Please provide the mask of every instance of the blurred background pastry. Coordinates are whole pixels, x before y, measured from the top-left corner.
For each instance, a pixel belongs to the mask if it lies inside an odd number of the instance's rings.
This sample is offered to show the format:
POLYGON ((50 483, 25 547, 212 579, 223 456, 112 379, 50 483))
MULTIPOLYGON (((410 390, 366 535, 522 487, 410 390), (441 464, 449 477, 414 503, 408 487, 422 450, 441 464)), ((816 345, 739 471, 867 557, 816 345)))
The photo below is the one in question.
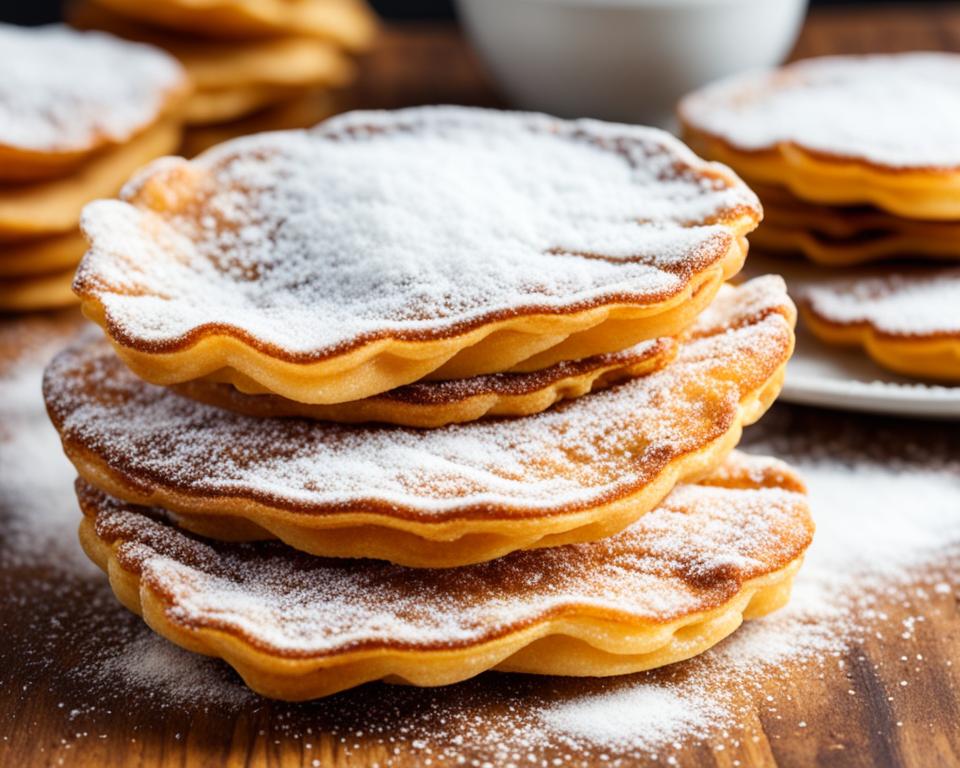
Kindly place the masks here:
POLYGON ((69 22, 80 28, 105 30, 126 39, 149 43, 167 51, 182 63, 195 87, 185 109, 186 130, 182 152, 190 156, 226 139, 254 132, 310 126, 339 110, 339 91, 356 79, 354 56, 369 49, 378 29, 374 15, 362 0, 313 0, 291 3, 280 0, 235 0, 199 3, 170 0, 146 3, 123 0, 79 0, 67 7, 69 22))
POLYGON ((77 229, 83 205, 96 198, 116 194, 132 173, 146 162, 176 150, 181 140, 181 124, 191 85, 178 62, 160 49, 124 41, 101 32, 80 32, 59 26, 29 28, 1 25, 0 30, 0 310, 17 311, 55 307, 74 302, 70 287, 73 271, 86 246, 77 229))

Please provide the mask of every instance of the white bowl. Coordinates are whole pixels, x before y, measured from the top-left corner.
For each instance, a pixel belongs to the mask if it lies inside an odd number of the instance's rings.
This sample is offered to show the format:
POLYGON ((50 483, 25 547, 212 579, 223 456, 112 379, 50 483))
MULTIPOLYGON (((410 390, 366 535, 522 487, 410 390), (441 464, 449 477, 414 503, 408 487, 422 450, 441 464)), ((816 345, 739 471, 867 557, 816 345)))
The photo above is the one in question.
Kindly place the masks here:
POLYGON ((473 43, 508 99, 516 106, 568 117, 586 116, 619 121, 671 126, 674 107, 682 95, 711 81, 740 71, 773 65, 782 61, 792 47, 804 17, 807 0, 457 0, 460 16, 473 43))

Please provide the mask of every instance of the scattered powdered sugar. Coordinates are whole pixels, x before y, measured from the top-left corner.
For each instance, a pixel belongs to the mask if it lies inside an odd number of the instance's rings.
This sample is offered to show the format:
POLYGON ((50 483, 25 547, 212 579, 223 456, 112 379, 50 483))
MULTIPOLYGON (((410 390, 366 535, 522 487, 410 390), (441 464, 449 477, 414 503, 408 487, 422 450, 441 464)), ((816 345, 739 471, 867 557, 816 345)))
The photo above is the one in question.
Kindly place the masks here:
POLYGON ((452 517, 513 518, 529 515, 566 514, 632 493, 658 477, 671 462, 708 446, 735 428, 742 417, 742 403, 763 387, 785 363, 790 350, 792 309, 781 278, 767 276, 723 293, 681 349, 673 363, 662 370, 523 419, 484 421, 429 430, 347 425, 292 419, 248 417, 190 401, 162 388, 146 384, 127 370, 103 339, 86 340, 56 358, 45 377, 46 400, 66 446, 99 457, 114 473, 160 493, 186 491, 202 506, 207 499, 225 496, 254 499, 266 506, 317 515, 356 510, 435 521, 452 517))
MULTIPOLYGON (((612 750, 621 754, 669 752, 673 741, 724 740, 719 734, 738 725, 745 693, 751 699, 763 683, 803 664, 823 664, 838 657, 847 647, 884 626, 885 613, 877 607, 898 605, 904 597, 903 586, 922 579, 922 566, 960 557, 960 462, 942 467, 904 464, 900 467, 846 455, 830 457, 828 449, 815 459, 803 452, 791 462, 803 472, 818 529, 794 584, 790 604, 773 615, 744 624, 731 638, 692 662, 679 682, 659 679, 611 683, 611 690, 570 697, 534 712, 536 737, 544 742, 612 750)), ((949 594, 960 588, 960 574, 953 568, 954 584, 938 580, 926 587, 933 593, 949 594)), ((894 636, 909 641, 915 619, 895 628, 894 636)))
POLYGON ((516 313, 569 311, 615 301, 646 305, 678 293, 692 276, 725 257, 737 233, 754 225, 760 210, 754 194, 725 168, 699 160, 675 138, 655 129, 583 121, 568 122, 537 115, 433 106, 387 113, 359 112, 336 118, 311 130, 264 134, 223 144, 190 163, 166 159, 144 171, 127 186, 122 201, 98 201, 87 207, 81 224, 92 245, 78 272, 78 291, 103 303, 112 329, 129 344, 158 348, 179 343, 191 332, 210 325, 308 358, 329 356, 386 335, 404 338, 443 337, 516 313), (165 199, 163 210, 150 210, 149 200, 165 199))
POLYGON ((842 325, 868 324, 881 333, 899 336, 922 336, 944 334, 960 334, 960 269, 935 269, 898 274, 827 281, 809 286, 802 293, 811 311, 824 320, 842 325))
MULTIPOLYGON (((820 679, 826 671, 857 662, 857 648, 864 639, 882 635, 887 648, 909 653, 916 634, 924 632, 924 612, 960 591, 960 577, 955 566, 960 553, 960 460, 941 446, 920 445, 896 433, 887 439, 850 427, 854 420, 841 418, 833 433, 824 432, 825 416, 806 432, 772 413, 766 439, 752 446, 788 457, 805 477, 818 528, 787 607, 768 617, 748 622, 719 646, 690 661, 650 673, 602 680, 486 675, 463 684, 436 690, 369 686, 316 703, 277 708, 271 738, 297 740, 308 755, 319 748, 320 732, 330 733, 347 755, 372 746, 383 753, 382 766, 418 759, 438 764, 554 766, 596 764, 626 765, 639 758, 670 763, 671 755, 693 742, 732 752, 749 739, 754 709, 761 709, 772 721, 791 703, 788 683, 820 679), (907 618, 893 620, 887 613, 910 600, 907 618)), ((190 664, 186 653, 171 650, 170 667, 141 661, 163 653, 153 640, 113 646, 108 657, 83 674, 86 680, 121 682, 130 695, 162 698, 164 708, 206 709, 211 703, 226 713, 256 705, 242 699, 242 688, 209 659, 190 664), (186 665, 186 678, 177 684, 179 665, 186 665)))
MULTIPOLYGON (((791 603, 773 615, 745 623, 732 637, 695 659, 650 673, 596 680, 490 674, 440 690, 371 685, 311 704, 276 707, 271 738, 299 741, 307 755, 319 753, 320 732, 330 733, 343 753, 365 755, 371 747, 383 755, 380 765, 406 764, 413 757, 437 765, 508 766, 629 765, 638 760, 672 764, 672 755, 693 743, 736 756, 743 743, 758 740, 751 724, 757 710, 774 722, 793 704, 789 686, 820 680, 826 672, 857 663, 861 641, 882 635, 893 664, 897 649, 919 665, 911 646, 924 630, 924 612, 960 591, 960 576, 954 566, 960 556, 960 464, 912 443, 899 444, 898 458, 872 456, 874 443, 862 443, 866 433, 855 431, 831 440, 816 432, 817 446, 785 432, 768 442, 803 470, 819 528, 796 580, 791 603), (901 620, 887 614, 909 600, 912 612, 901 620)), ((137 697, 162 695, 165 707, 205 708, 211 700, 224 711, 243 711, 238 684, 224 676, 222 667, 203 659, 190 666, 184 652, 172 651, 171 664, 187 664, 187 681, 176 685, 177 667, 139 674, 139 660, 163 653, 148 640, 113 649, 120 660, 101 663, 90 673, 121 682, 137 697), (116 679, 104 675, 104 667, 118 671, 116 679), (198 693, 201 678, 207 690, 198 693)), ((838 691, 855 706, 864 706, 851 687, 852 681, 838 691)), ((896 691, 891 691, 888 706, 896 708, 896 691)), ((901 680, 914 671, 904 662, 901 680)), ((794 727, 805 727, 802 710, 794 727)))
POLYGON ((443 649, 470 646, 510 634, 555 615, 589 626, 590 617, 616 615, 621 623, 643 627, 646 622, 667 622, 723 606, 737 595, 745 582, 780 570, 802 555, 813 533, 804 496, 795 489, 799 481, 776 460, 735 455, 720 473, 733 487, 710 485, 715 481, 679 486, 654 510, 617 535, 594 542, 513 553, 493 561, 452 569, 409 569, 382 562, 318 558, 298 553, 279 543, 247 545, 195 541, 168 522, 151 519, 143 508, 127 505, 85 485, 80 492, 81 503, 104 543, 115 542, 117 562, 158 594, 167 596, 167 619, 190 630, 211 629, 237 636, 263 651, 297 658, 338 654, 357 648, 443 649))
POLYGON ((709 731, 708 726, 725 717, 727 713, 717 702, 707 698, 695 699, 667 686, 637 685, 585 697, 573 698, 545 708, 540 714, 544 727, 573 741, 579 740, 602 744, 610 748, 653 749, 679 739, 687 740, 707 737, 709 731))
MULTIPOLYGON (((777 689, 776 680, 805 665, 843 664, 845 650, 880 631, 892 634, 888 644, 911 641, 924 622, 920 613, 888 628, 887 610, 902 603, 911 584, 910 597, 922 602, 936 595, 948 595, 960 589, 960 575, 955 566, 960 553, 960 460, 876 461, 849 447, 838 456, 827 449, 810 453, 803 447, 790 459, 804 472, 818 529, 795 584, 791 602, 776 614, 744 624, 731 638, 691 662, 664 671, 610 681, 559 697, 559 701, 538 704, 498 725, 494 732, 508 754, 520 744, 538 754, 547 744, 574 753, 569 761, 580 765, 584 755, 614 754, 628 764, 631 756, 668 756, 673 749, 700 740, 716 743, 720 750, 742 724, 740 719, 761 690, 777 689), (931 564, 950 564, 948 582, 925 576, 931 564)), ((783 693, 765 693, 765 700, 774 712, 783 693)), ((790 438, 773 441, 790 456, 790 438)), ((444 734, 436 735, 435 746, 442 751, 444 734)))
POLYGON ((0 25, 0 144, 27 150, 46 151, 83 151, 103 141, 124 142, 134 133, 157 118, 171 92, 185 86, 186 76, 179 64, 165 52, 144 45, 127 42, 99 32, 81 32, 57 25, 35 28, 0 25))
POLYGON ((762 150, 789 142, 815 151, 859 159, 896 168, 952 168, 960 165, 960 55, 924 52, 889 55, 823 57, 802 61, 774 71, 735 76, 686 97, 681 104, 681 118, 694 129, 719 137, 744 150, 762 150))
POLYGON ((839 573, 855 577, 859 584, 879 571, 884 578, 905 576, 904 571, 919 562, 934 558, 960 543, 960 462, 946 469, 911 467, 892 473, 887 465, 871 464, 849 467, 824 460, 820 463, 803 466, 803 472, 809 484, 811 506, 834 512, 817 516, 818 530, 823 534, 823 543, 812 549, 807 565, 812 574, 821 577, 839 573), (868 537, 864 532, 865 527, 872 529, 868 537))
POLYGON ((33 563, 50 558, 53 563, 61 563, 64 557, 72 565, 87 563, 76 542, 76 529, 79 521, 74 490, 75 470, 63 454, 58 435, 50 423, 43 406, 41 383, 44 367, 52 356, 74 335, 79 324, 79 316, 47 320, 41 317, 0 323, 0 353, 7 358, 0 368, 0 514, 5 545, 0 552, 0 561, 7 565, 33 563))
POLYGON ((155 634, 147 633, 131 638, 120 653, 106 654, 92 669, 89 675, 91 682, 108 685, 122 679, 154 698, 170 702, 201 701, 211 706, 234 707, 255 701, 256 696, 223 669, 222 665, 206 657, 185 651, 155 634))
POLYGON ((806 480, 817 530, 787 607, 753 627, 745 627, 724 651, 727 661, 750 663, 754 660, 775 664, 841 648, 850 637, 861 631, 857 610, 869 610, 876 599, 898 583, 909 583, 918 566, 960 554, 960 466, 934 468, 904 467, 902 472, 892 471, 889 465, 864 461, 850 466, 826 457, 812 463, 794 462, 806 480))

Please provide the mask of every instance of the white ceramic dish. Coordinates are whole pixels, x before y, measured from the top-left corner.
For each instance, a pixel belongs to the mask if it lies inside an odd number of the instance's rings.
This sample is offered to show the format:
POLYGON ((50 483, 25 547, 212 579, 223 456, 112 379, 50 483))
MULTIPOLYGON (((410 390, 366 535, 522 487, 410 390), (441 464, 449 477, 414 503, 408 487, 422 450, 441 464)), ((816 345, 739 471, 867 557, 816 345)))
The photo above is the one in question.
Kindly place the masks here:
MULTIPOLYGON (((960 386, 942 386, 930 385, 893 374, 874 364, 865 353, 856 348, 840 348, 823 343, 804 330, 801 320, 798 326, 796 351, 788 366, 786 380, 780 399, 787 402, 895 415, 928 417, 960 420, 960 386)), ((783 275, 794 297, 806 286, 818 280, 831 279, 841 273, 814 266, 802 260, 774 259, 751 252, 745 271, 747 275, 778 273, 783 275)))
POLYGON ((808 334, 801 328, 798 334, 797 350, 788 366, 787 377, 780 399, 787 402, 897 415, 960 419, 960 387, 926 385, 886 372, 856 350, 829 347, 808 334))
POLYGON ((588 117, 665 126, 672 124, 674 107, 681 96, 711 81, 739 71, 779 64, 791 49, 804 17, 807 0, 457 0, 460 16, 473 43, 506 96, 517 107, 569 117, 588 117))

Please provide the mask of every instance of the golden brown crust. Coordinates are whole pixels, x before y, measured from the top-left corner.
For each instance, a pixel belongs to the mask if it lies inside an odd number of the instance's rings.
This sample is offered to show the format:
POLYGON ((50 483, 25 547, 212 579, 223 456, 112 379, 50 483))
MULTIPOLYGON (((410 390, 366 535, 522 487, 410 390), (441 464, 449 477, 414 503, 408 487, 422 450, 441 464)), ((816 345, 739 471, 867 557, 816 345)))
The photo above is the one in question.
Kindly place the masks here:
POLYGON ((282 0, 156 0, 146 3, 135 0, 96 0, 97 3, 122 15, 153 24, 210 38, 247 39, 254 37, 274 37, 292 34, 304 34, 328 39, 355 52, 368 49, 375 38, 378 28, 376 17, 363 0, 303 0, 293 3, 282 0))
MULTIPOLYGON (((308 89, 342 87, 354 79, 356 71, 351 59, 335 44, 319 38, 294 34, 283 37, 220 41, 181 33, 173 34, 148 25, 135 22, 89 0, 70 6, 68 13, 70 23, 78 28, 104 30, 125 39, 149 44, 167 51, 183 65, 194 85, 194 92, 184 108, 184 118, 189 125, 209 126, 249 117, 270 107, 302 97, 308 89)), ((186 155, 192 155, 225 139, 258 131, 258 122, 252 121, 250 126, 237 126, 232 135, 211 131, 210 136, 221 136, 220 140, 207 140, 202 148, 196 137, 186 155)), ((281 126, 279 116, 274 125, 263 125, 259 130, 308 127, 331 115, 329 109, 326 114, 318 114, 312 119, 281 126)))
MULTIPOLYGON (((784 152, 795 152, 825 165, 848 166, 858 167, 866 171, 895 178, 918 174, 953 181, 958 168, 929 165, 901 167, 887 165, 854 155, 817 149, 790 142, 780 142, 764 148, 743 147, 722 136, 703 129, 681 109, 679 115, 681 122, 681 133, 685 141, 693 148, 706 157, 714 157, 721 155, 726 158, 740 157, 749 162, 779 162, 784 152)), ((768 184, 770 179, 764 179, 768 184)))
MULTIPOLYGON (((166 162, 153 166, 126 189, 123 202, 90 206, 84 226, 92 245, 74 284, 86 314, 105 329, 127 364, 153 383, 173 384, 227 369, 289 399, 319 404, 356 400, 427 377, 458 378, 506 370, 527 362, 533 368, 616 350, 643 340, 680 332, 710 300, 722 281, 740 269, 747 250, 744 234, 755 227, 761 213, 750 191, 726 169, 702 162, 665 134, 626 127, 556 121, 540 116, 440 108, 390 113, 354 113, 323 124, 311 131, 225 145, 193 162, 166 162), (550 209, 558 221, 543 247, 536 238, 517 247, 530 253, 498 273, 497 285, 484 269, 503 250, 485 240, 475 256, 444 246, 442 257, 430 232, 416 248, 404 237, 396 267, 376 261, 394 247, 392 238, 364 246, 340 216, 315 229, 302 217, 277 212, 278 199, 296 205, 331 207, 312 194, 305 196, 302 180, 272 166, 303 168, 300 158, 326 157, 324 168, 340 168, 331 159, 342 153, 347 164, 357 151, 392 158, 383 178, 393 184, 405 136, 479 153, 475 133, 488 122, 498 134, 541 143, 551 152, 598 153, 605 161, 631 173, 615 181, 636 196, 627 222, 637 219, 635 230, 618 216, 593 224, 585 248, 553 245, 571 237, 571 216, 550 209), (199 311, 172 312, 187 290, 162 283, 169 270, 184 270, 210 288, 209 295, 247 296, 250 280, 265 285, 242 314, 227 299, 189 304, 199 311), (234 216, 261 224, 241 229, 246 235, 284 226, 284 245, 264 256, 257 242, 232 248, 225 259, 215 238, 235 236, 236 230, 221 221, 223 205, 237 206, 234 216), (369 290, 340 295, 334 308, 328 285, 358 286, 357 252, 367 248, 369 290), (682 186, 685 203, 670 212, 651 190, 662 185, 682 186), (452 279, 450 250, 471 270, 475 282, 452 279), (279 180, 276 195, 267 196, 249 189, 267 177, 279 180), (156 237, 177 237, 178 256, 156 248, 156 237), (321 248, 308 260, 302 254, 326 242, 347 243, 334 251, 321 248), (299 319, 280 324, 281 306, 299 319), (119 228, 130 233, 126 243, 112 241, 119 228), (364 320, 331 322, 335 313, 364 320), (418 278, 402 279, 417 261, 418 278), (561 291, 551 283, 577 279, 561 291), (244 200, 230 202, 225 196, 233 190, 244 200), (157 305, 149 300, 159 291, 165 299, 157 305), (478 289, 478 281, 490 281, 490 291, 478 289)), ((376 205, 368 208, 372 229, 388 231, 403 221, 405 200, 391 199, 384 215, 376 205)), ((474 193, 464 187, 456 201, 466 210, 476 210, 474 193)), ((532 160, 530 173, 549 175, 541 160, 532 160)), ((513 163, 493 174, 497 179, 515 171, 513 163)), ((353 192, 344 191, 345 205, 354 205, 353 192)))
POLYGON ((242 119, 223 124, 204 126, 187 126, 179 153, 187 157, 193 157, 216 145, 235 138, 265 131, 308 128, 342 111, 342 97, 338 92, 323 90, 310 90, 290 100, 276 104, 242 119))
POLYGON ((910 219, 888 213, 871 206, 838 206, 818 205, 800 200, 786 189, 772 185, 754 184, 753 188, 764 204, 764 221, 750 237, 752 248, 765 252, 799 253, 816 262, 831 266, 845 266, 895 258, 909 260, 930 258, 947 261, 960 261, 960 222, 910 219))
POLYGON ((950 238, 927 239, 922 236, 892 232, 874 232, 850 238, 835 239, 810 230, 781 227, 771 221, 765 224, 750 238, 756 252, 765 253, 803 256, 815 263, 830 267, 847 267, 891 260, 912 261, 932 260, 948 263, 960 261, 960 241, 950 238))
POLYGON ((767 72, 746 73, 706 87, 684 98, 678 109, 685 139, 702 155, 728 164, 751 183, 784 185, 803 200, 830 205, 871 204, 898 216, 931 221, 960 220, 960 146, 953 139, 960 121, 960 103, 953 95, 960 70, 960 58, 950 53, 910 52, 903 54, 821 57, 798 61, 767 72))
POLYGON ((960 383, 960 324, 955 320, 957 302, 960 298, 960 270, 954 268, 888 274, 878 277, 843 280, 812 286, 803 295, 801 304, 805 325, 820 339, 829 344, 860 347, 880 366, 906 376, 945 383, 960 383))
MULTIPOLYGON (((70 143, 40 147, 26 146, 15 141, 7 143, 0 141, 0 179, 6 187, 16 188, 20 185, 34 185, 56 181, 83 170, 85 165, 96 162, 99 155, 116 151, 166 121, 178 122, 185 103, 189 97, 192 86, 186 74, 176 61, 159 50, 148 53, 153 58, 161 57, 169 63, 170 73, 162 87, 159 82, 141 82, 138 97, 154 92, 156 104, 138 121, 126 120, 125 130, 113 125, 113 131, 91 130, 85 143, 74 140, 70 143)), ((53 35, 60 34, 64 40, 85 45, 83 33, 55 27, 41 27, 21 34, 53 35)), ((29 50, 37 50, 40 56, 55 56, 56 45, 45 42, 43 37, 38 37, 36 43, 30 41, 29 50)), ((142 46, 133 47, 103 35, 113 46, 122 44, 129 48, 128 57, 145 56, 142 46)), ((36 68, 56 65, 49 61, 33 60, 28 58, 17 63, 24 68, 36 68)), ((127 104, 103 105, 107 112, 112 105, 122 116, 127 104)), ((82 92, 77 95, 80 111, 87 94, 82 92)), ((89 56, 96 56, 96 47, 91 38, 89 56)), ((39 93, 36 98, 54 98, 53 94, 39 93)), ((79 72, 70 72, 76 78, 79 72)), ((117 72, 117 78, 125 75, 117 72)), ((63 105, 54 105, 58 110, 63 105)))
POLYGON ((779 153, 767 151, 750 152, 737 149, 724 141, 700 132, 695 127, 685 126, 682 137, 698 154, 733 167, 751 185, 786 185, 796 197, 808 202, 833 206, 872 205, 897 216, 928 221, 960 220, 960 209, 955 202, 960 185, 960 177, 957 173, 877 167, 866 161, 833 161, 790 144, 781 145, 779 153))
POLYGON ((960 268, 944 269, 917 269, 911 272, 893 272, 859 278, 840 279, 809 287, 801 296, 800 305, 807 318, 812 317, 825 326, 862 330, 867 329, 877 338, 906 341, 945 340, 960 339, 960 324, 955 315, 946 310, 945 298, 947 292, 960 298, 960 268), (914 293, 912 300, 917 304, 936 302, 935 309, 944 308, 938 320, 928 320, 921 328, 916 314, 896 313, 897 306, 882 306, 878 302, 887 299, 897 300, 899 295, 906 298, 909 293, 914 293), (831 305, 830 298, 845 302, 847 306, 841 312, 831 305))
POLYGON ((69 6, 68 17, 71 24, 79 29, 99 29, 125 39, 148 44, 167 51, 183 65, 197 90, 204 91, 255 85, 298 86, 342 84, 353 71, 350 59, 336 46, 321 39, 292 35, 275 38, 222 41, 182 34, 171 34, 157 28, 135 22, 90 0, 84 0, 69 6))
POLYGON ((114 194, 130 176, 143 164, 175 150, 179 143, 181 133, 180 118, 162 121, 152 126, 126 144, 96 155, 78 168, 68 177, 22 184, 0 186, 0 247, 7 242, 18 244, 33 238, 54 236, 72 232, 77 228, 83 207, 93 199, 114 194))
POLYGON ((602 542, 513 555, 494 562, 453 571, 409 571, 368 561, 348 563, 310 558, 273 544, 237 545, 198 540, 175 529, 160 511, 130 506, 79 482, 78 493, 85 518, 80 537, 90 557, 108 572, 118 598, 168 638, 192 650, 224 657, 258 691, 283 698, 312 698, 378 678, 421 685, 439 685, 467 678, 490 667, 549 674, 618 674, 664 664, 699 653, 736 628, 742 617, 752 618, 782 605, 813 529, 799 478, 778 461, 736 456, 725 465, 716 481, 679 489, 644 523, 602 542), (216 596, 220 589, 231 596, 227 602, 216 596), (536 576, 549 570, 550 582, 536 576), (346 620, 351 629, 337 629, 346 620))
POLYGON ((942 110, 934 115, 910 114, 908 119, 928 122, 953 119, 955 107, 948 99, 936 105, 920 98, 908 106, 902 103, 932 78, 946 91, 956 82, 960 58, 953 53, 918 51, 889 54, 821 56, 794 61, 778 68, 735 75, 692 92, 679 102, 677 113, 683 133, 699 143, 709 142, 723 147, 727 152, 755 161, 781 160, 797 153, 826 166, 857 166, 871 173, 905 176, 916 174, 954 179, 960 165, 950 160, 918 159, 922 156, 953 151, 953 147, 925 147, 919 154, 910 136, 900 135, 893 139, 888 128, 897 116, 879 96, 877 86, 887 80, 890 87, 885 97, 898 106, 942 110), (796 111, 799 103, 807 113, 796 111))
POLYGON ((621 352, 595 356, 577 361, 562 362, 548 368, 526 373, 499 373, 458 380, 418 382, 362 400, 332 405, 310 405, 259 392, 255 385, 249 394, 228 383, 218 383, 214 377, 173 386, 177 392, 200 402, 257 417, 302 417, 346 423, 377 422, 424 428, 433 428, 455 423, 465 423, 484 417, 529 415, 540 412, 558 402, 603 389, 625 380, 651 373, 666 366, 678 352, 678 342, 669 336, 621 352))
POLYGON ((86 343, 58 357, 44 378, 48 408, 69 455, 87 480, 123 499, 173 510, 200 531, 205 520, 245 521, 310 552, 342 556, 376 556, 414 565, 443 567, 495 557, 517 548, 552 545, 610 535, 653 507, 679 481, 709 471, 736 445, 742 426, 759 418, 779 392, 786 362, 792 352, 794 311, 778 278, 763 278, 724 293, 699 322, 673 364, 658 372, 525 419, 485 422, 425 431, 245 417, 196 404, 144 383, 127 372, 102 341, 86 343))

